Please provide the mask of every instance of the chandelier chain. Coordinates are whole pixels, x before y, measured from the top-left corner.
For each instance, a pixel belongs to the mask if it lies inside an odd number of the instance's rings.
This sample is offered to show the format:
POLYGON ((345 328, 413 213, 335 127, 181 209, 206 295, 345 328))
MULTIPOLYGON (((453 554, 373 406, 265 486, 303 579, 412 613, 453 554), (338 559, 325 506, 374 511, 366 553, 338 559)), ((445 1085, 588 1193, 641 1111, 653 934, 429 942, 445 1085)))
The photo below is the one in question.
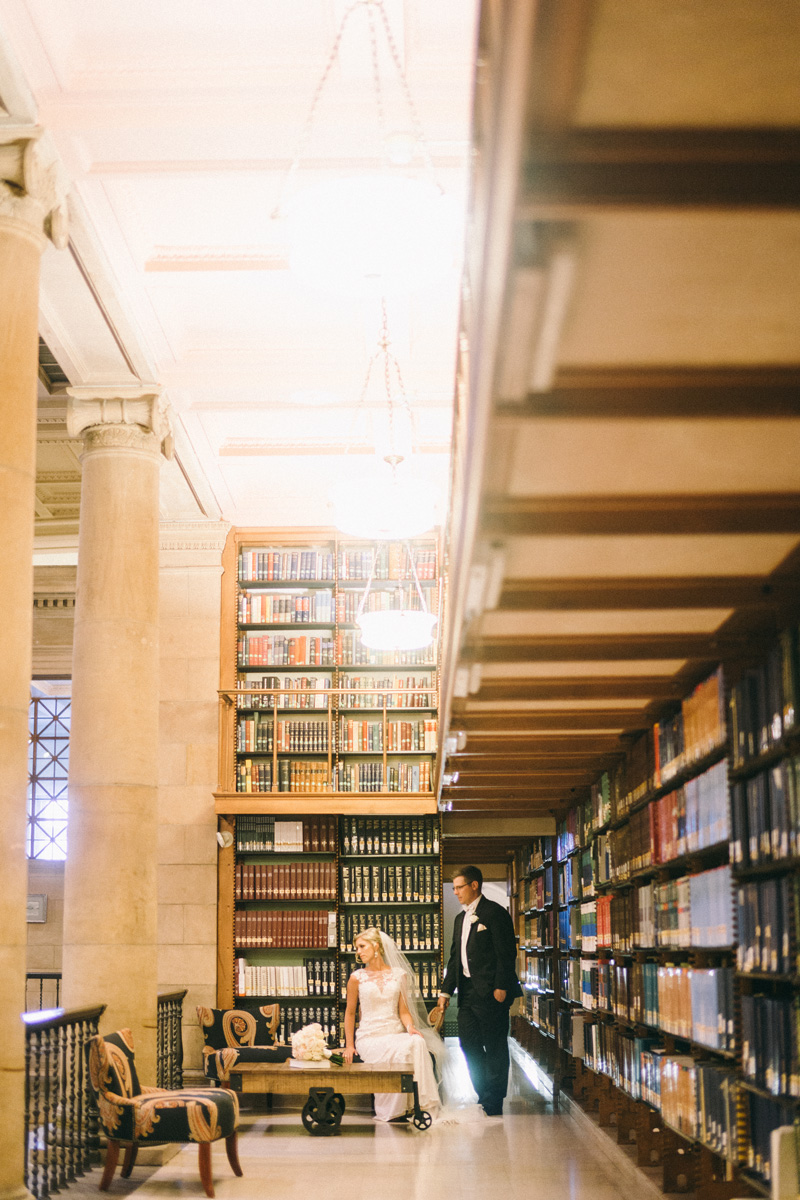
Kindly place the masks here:
POLYGON ((382 144, 385 145, 386 139, 386 116, 384 107, 380 76, 377 40, 373 4, 368 4, 367 9, 373 79, 378 119, 379 132, 382 144))
POLYGON ((434 182, 440 194, 444 194, 444 189, 437 179, 429 147, 419 115, 404 71, 400 60, 400 56, 382 0, 377 0, 377 6, 379 10, 389 48, 401 86, 418 146, 425 162, 426 168, 434 182))
POLYGON ((286 194, 297 173, 302 158, 306 151, 311 134, 317 107, 333 67, 338 57, 342 39, 350 16, 365 0, 355 0, 343 15, 329 53, 328 58, 317 84, 297 145, 291 164, 283 179, 278 199, 271 215, 274 219, 281 215, 286 194))
POLYGON ((286 195, 295 179, 309 142, 318 106, 334 65, 339 56, 342 41, 349 19, 357 8, 367 7, 374 85, 380 133, 385 146, 386 138, 386 115, 380 76, 375 15, 375 9, 379 12, 390 55, 398 77, 416 142, 427 172, 441 195, 445 190, 437 178, 425 132, 405 74, 383 0, 353 0, 342 16, 324 67, 316 86, 291 162, 282 180, 278 198, 270 216, 274 219, 282 216, 286 195))

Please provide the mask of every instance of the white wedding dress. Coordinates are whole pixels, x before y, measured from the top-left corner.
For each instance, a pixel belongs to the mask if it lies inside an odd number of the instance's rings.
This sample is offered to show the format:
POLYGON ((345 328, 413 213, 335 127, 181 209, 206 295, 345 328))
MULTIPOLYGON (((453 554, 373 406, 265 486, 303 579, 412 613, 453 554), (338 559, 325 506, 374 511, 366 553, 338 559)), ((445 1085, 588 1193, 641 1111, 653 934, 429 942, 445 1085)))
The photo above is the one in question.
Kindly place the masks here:
MULTIPOLYGON (((397 968, 378 972, 368 972, 362 968, 353 973, 358 982, 361 1015, 355 1038, 356 1051, 366 1063, 413 1063, 413 1071, 418 1087, 420 1105, 435 1119, 438 1114, 440 1098, 428 1047, 422 1036, 407 1034, 399 1017, 399 1004, 404 972, 397 968)), ((410 1105, 411 1097, 405 1094, 375 1094, 375 1120, 388 1121, 405 1113, 410 1105)))

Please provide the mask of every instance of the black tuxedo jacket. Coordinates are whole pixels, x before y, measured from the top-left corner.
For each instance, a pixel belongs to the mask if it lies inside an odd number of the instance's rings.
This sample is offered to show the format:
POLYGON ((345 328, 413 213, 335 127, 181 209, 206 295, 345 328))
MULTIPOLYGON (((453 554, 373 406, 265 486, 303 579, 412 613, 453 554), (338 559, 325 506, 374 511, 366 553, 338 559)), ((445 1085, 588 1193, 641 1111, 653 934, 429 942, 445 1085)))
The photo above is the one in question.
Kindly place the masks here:
MULTIPOLYGON (((516 937, 511 917, 502 906, 481 896, 474 914, 477 919, 471 925, 466 948, 471 983, 478 995, 486 997, 496 989, 506 990, 508 1002, 523 993, 516 975, 516 937)), ((451 996, 458 989, 464 977, 461 959, 461 946, 462 930, 465 914, 463 910, 455 919, 451 952, 440 991, 451 996)))

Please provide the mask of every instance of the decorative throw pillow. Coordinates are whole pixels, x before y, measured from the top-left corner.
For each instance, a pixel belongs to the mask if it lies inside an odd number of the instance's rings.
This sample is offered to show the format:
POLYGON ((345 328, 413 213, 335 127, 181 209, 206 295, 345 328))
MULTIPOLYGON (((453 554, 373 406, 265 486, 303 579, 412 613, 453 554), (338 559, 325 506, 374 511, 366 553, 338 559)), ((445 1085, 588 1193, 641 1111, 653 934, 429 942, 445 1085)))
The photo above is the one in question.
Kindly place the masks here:
POLYGON ((275 1042, 269 1030, 268 1019, 269 1006, 265 1006, 253 1011, 241 1009, 219 1009, 198 1007, 198 1017, 206 1046, 214 1050, 252 1046, 270 1046, 275 1042))

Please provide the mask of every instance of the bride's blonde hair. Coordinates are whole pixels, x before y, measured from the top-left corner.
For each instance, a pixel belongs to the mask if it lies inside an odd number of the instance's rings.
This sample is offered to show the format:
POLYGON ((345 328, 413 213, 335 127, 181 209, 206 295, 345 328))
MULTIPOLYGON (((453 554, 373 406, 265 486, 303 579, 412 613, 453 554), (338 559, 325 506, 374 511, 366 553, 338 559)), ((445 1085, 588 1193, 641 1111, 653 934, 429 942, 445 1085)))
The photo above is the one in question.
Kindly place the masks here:
POLYGON ((360 940, 364 940, 369 942, 382 959, 386 958, 380 929, 376 927, 370 927, 357 933, 354 939, 354 944, 360 940))

